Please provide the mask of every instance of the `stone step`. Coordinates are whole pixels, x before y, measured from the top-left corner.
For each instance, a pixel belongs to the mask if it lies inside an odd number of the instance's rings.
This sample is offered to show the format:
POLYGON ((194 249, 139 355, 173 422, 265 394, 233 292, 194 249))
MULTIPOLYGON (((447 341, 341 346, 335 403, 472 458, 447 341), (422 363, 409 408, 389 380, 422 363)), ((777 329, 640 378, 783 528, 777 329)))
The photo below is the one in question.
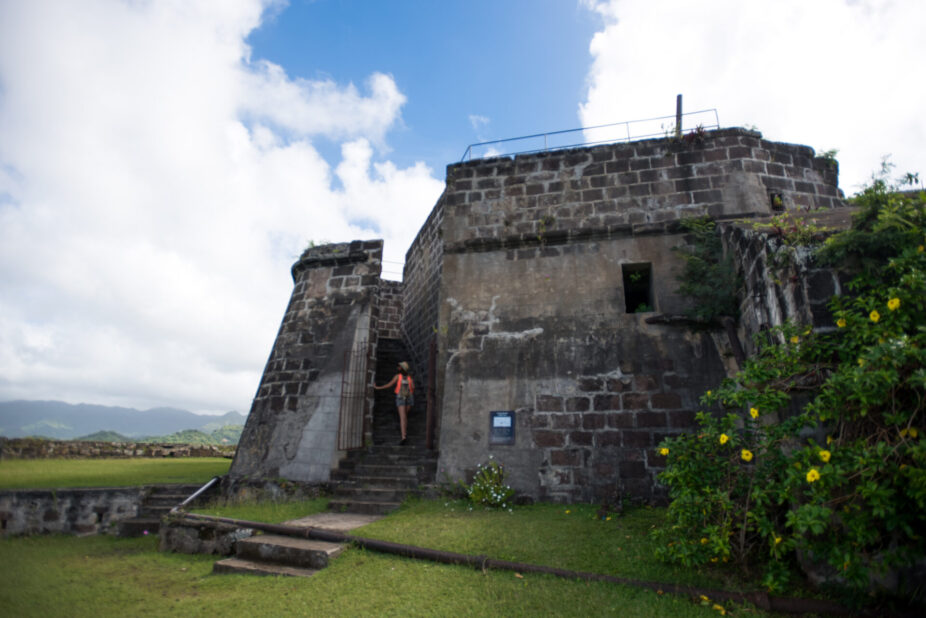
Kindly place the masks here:
POLYGON ((153 505, 146 503, 141 505, 138 517, 148 517, 159 518, 169 513, 172 508, 177 505, 153 505))
POLYGON ((326 568, 331 560, 343 551, 343 545, 334 543, 269 534, 263 534, 238 541, 236 545, 236 558, 258 562, 266 562, 294 567, 314 569, 326 568))
POLYGON ((372 465, 362 464, 355 467, 355 476, 369 477, 370 476, 388 476, 394 478, 413 478, 417 479, 418 473, 417 466, 413 465, 372 465))
POLYGON ((329 510, 351 513, 368 514, 378 515, 383 514, 387 514, 399 508, 400 502, 381 502, 365 501, 343 500, 337 499, 329 501, 329 510))
POLYGON ((173 507, 183 502, 189 495, 175 494, 171 494, 162 494, 150 495, 145 499, 145 504, 153 506, 168 506, 173 507))
POLYGON ((398 489, 411 490, 416 488, 418 484, 416 479, 378 476, 366 476, 368 477, 354 475, 343 482, 339 487, 355 488, 360 489, 371 488, 398 489))
POLYGON ((275 575, 279 576, 310 577, 316 573, 317 569, 297 567, 262 562, 258 562, 232 557, 214 563, 213 573, 222 574, 275 575))
POLYGON ((145 536, 145 532, 150 535, 159 533, 160 528, 161 518, 147 517, 136 517, 129 519, 120 521, 117 528, 117 536, 122 537, 134 537, 145 536))
POLYGON ((402 502, 409 491, 408 489, 382 488, 374 487, 356 487, 340 485, 334 490, 334 498, 337 500, 346 500, 368 502, 394 502, 398 503, 402 502))

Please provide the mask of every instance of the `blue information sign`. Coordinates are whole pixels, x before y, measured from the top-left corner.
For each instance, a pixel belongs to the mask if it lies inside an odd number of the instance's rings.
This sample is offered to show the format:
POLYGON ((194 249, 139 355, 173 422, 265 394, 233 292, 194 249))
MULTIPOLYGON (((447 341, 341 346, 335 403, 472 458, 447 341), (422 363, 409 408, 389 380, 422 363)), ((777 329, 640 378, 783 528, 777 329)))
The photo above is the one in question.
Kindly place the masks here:
POLYGON ((515 442, 515 415, 514 411, 490 411, 489 444, 500 445, 513 445, 515 442))

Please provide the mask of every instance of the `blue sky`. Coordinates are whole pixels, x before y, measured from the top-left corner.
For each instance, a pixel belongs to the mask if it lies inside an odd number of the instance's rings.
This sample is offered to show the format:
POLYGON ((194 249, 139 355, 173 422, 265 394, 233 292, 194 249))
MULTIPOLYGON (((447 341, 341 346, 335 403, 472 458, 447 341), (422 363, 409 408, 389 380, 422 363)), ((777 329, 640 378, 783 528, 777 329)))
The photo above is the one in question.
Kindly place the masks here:
POLYGON ((289 268, 308 243, 382 237, 386 243, 384 275, 398 279, 406 250, 442 191, 446 164, 457 162, 471 142, 674 114, 675 94, 683 93, 686 110, 717 108, 721 126, 754 126, 769 139, 839 150, 841 185, 848 195, 858 190, 888 153, 899 172, 926 172, 926 85, 919 75, 926 52, 926 3, 921 0, 459 0, 29 0, 0 0, 0 399, 47 399, 138 407, 173 406, 200 412, 248 411, 292 287, 289 268))
MULTIPOLYGON (((402 167, 423 159, 441 178, 446 164, 459 160, 467 144, 552 130, 578 128, 577 106, 584 96, 589 42, 601 19, 578 2, 558 0, 474 0, 466 2, 390 2, 327 0, 298 0, 270 18, 248 37, 254 55, 283 65, 291 75, 362 83, 372 72, 390 73, 408 100, 402 110, 402 120, 389 135, 389 158, 402 167)), ((667 114, 674 111, 674 100, 666 101, 667 114)))

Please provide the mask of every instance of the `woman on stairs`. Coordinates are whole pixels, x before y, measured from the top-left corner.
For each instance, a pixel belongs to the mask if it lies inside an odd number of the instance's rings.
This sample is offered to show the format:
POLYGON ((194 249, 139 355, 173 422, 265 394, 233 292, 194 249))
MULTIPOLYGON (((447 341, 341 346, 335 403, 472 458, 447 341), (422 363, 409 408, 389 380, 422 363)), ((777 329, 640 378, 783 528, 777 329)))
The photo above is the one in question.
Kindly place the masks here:
POLYGON ((409 365, 406 361, 398 362, 398 371, 394 377, 386 384, 379 386, 374 384, 374 388, 378 390, 389 388, 395 385, 396 403, 400 424, 401 438, 400 445, 405 445, 407 438, 407 417, 409 408, 414 404, 414 382, 410 374, 410 370, 409 365))

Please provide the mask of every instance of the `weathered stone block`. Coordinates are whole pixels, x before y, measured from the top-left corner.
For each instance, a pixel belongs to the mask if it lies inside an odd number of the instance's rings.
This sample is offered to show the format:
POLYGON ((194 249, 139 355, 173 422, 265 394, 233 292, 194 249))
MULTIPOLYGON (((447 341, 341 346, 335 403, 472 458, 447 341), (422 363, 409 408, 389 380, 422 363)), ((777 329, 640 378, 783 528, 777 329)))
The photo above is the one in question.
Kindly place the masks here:
POLYGON ((571 397, 566 400, 566 410, 576 412, 586 411, 589 410, 590 404, 588 397, 571 397))
POLYGON ((668 426, 665 412, 638 412, 636 416, 637 427, 644 428, 659 428, 668 426))
POLYGON ((664 409, 669 408, 678 408, 682 405, 680 396, 675 393, 656 393, 651 396, 651 404, 653 408, 660 408, 664 409))
POLYGON ((613 428, 631 428, 635 427, 635 413, 631 412, 618 412, 616 413, 611 413, 607 414, 607 426, 613 428))
POLYGON ((646 393, 639 393, 634 392, 623 394, 622 398, 623 409, 646 409, 649 407, 650 395, 646 393))
POLYGON ((535 444, 540 447, 561 447, 565 445, 565 439, 563 433, 557 431, 535 430, 532 433, 533 439, 535 444))
POLYGON ((606 423, 606 418, 604 414, 589 413, 582 415, 582 426, 584 429, 591 430, 601 429, 605 427, 606 423))
POLYGON ((622 409, 620 397, 619 395, 596 395, 594 398, 594 410, 599 411, 618 410, 622 409))
POLYGON ((564 401, 562 397, 556 396, 542 395, 537 397, 536 404, 536 409, 539 411, 551 411, 555 412, 564 410, 564 401))
POLYGON ((615 446, 621 446, 621 431, 602 431, 595 434, 595 445, 600 447, 615 446))
POLYGON ((551 416, 552 424, 554 429, 574 429, 579 427, 581 423, 581 415, 577 414, 553 414, 551 416))

